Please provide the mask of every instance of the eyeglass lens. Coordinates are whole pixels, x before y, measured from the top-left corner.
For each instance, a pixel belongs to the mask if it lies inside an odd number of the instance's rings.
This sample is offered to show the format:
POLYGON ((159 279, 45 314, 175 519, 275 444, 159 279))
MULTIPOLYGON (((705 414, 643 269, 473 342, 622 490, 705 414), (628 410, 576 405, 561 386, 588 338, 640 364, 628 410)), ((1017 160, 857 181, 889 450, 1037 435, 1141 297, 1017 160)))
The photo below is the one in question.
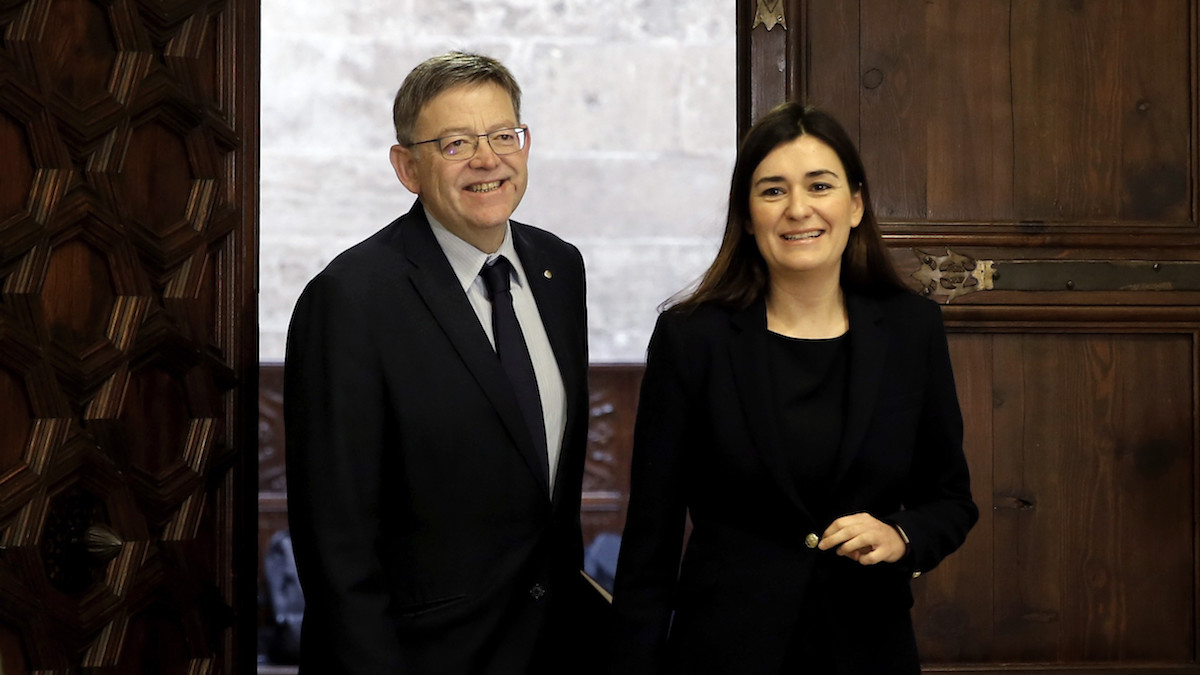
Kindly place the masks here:
POLYGON ((455 160, 463 160, 471 158, 476 152, 480 137, 486 137, 493 152, 498 155, 510 154, 523 148, 525 135, 525 128, 514 128, 495 131, 485 135, 461 135, 449 136, 441 139, 440 144, 441 152, 445 158, 455 160))

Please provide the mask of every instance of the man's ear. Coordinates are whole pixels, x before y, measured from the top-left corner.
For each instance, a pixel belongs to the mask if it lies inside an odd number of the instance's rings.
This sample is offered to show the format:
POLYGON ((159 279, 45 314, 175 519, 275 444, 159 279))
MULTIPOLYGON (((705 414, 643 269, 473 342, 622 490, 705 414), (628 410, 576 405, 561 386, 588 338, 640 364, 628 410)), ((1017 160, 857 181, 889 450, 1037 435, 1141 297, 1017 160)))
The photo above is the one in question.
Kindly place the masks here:
POLYGON ((410 192, 420 195, 420 182, 416 166, 419 159, 417 155, 411 148, 400 145, 392 145, 389 155, 390 161, 399 180, 410 192))

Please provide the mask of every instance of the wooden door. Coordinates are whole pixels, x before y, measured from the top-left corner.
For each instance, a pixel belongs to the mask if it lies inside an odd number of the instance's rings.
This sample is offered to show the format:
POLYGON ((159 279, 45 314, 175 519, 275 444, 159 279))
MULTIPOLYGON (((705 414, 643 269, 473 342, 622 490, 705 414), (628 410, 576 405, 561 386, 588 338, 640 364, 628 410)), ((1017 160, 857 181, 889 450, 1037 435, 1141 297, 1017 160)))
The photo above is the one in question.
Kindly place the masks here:
POLYGON ((258 4, 241 0, 0 0, 0 673, 246 673, 254 668, 256 271, 258 4))
POLYGON ((1196 0, 757 0, 739 2, 739 121, 742 128, 785 97, 817 104, 836 114, 859 143, 888 243, 903 274, 943 305, 966 425, 966 447, 981 518, 962 550, 915 584, 918 636, 927 668, 941 672, 1197 673, 1200 550, 1198 408, 1200 385, 1200 249, 1197 150, 1200 146, 1199 23, 1196 0))

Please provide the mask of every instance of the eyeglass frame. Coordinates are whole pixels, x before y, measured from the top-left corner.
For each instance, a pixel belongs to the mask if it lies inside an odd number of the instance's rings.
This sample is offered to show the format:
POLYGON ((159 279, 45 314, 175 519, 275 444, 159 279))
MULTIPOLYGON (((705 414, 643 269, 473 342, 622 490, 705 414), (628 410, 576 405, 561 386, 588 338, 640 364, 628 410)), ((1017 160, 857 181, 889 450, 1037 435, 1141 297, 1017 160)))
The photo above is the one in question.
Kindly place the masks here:
POLYGON ((527 144, 529 130, 527 125, 521 125, 514 127, 507 127, 480 134, 457 133, 417 142, 410 143, 407 147, 413 147, 424 144, 433 143, 439 143, 437 147, 440 156, 449 161, 466 161, 473 158, 477 154, 480 143, 479 138, 486 138, 490 149, 498 156, 504 156, 514 154, 524 149, 527 144), (470 155, 460 157, 456 156, 452 157, 446 155, 440 144, 440 141, 454 137, 473 138, 472 151, 470 155), (503 132, 512 132, 516 134, 519 140, 516 148, 508 152, 497 152, 491 141, 491 136, 503 132))

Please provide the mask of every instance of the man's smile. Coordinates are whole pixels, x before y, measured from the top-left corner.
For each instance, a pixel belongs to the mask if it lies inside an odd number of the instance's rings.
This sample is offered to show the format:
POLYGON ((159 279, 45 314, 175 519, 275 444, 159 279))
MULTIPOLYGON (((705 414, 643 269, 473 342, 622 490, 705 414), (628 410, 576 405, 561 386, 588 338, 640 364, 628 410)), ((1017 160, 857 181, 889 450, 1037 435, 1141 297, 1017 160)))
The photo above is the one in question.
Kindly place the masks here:
POLYGON ((503 182, 501 179, 497 181, 495 181, 484 183, 479 183, 468 186, 467 190, 472 192, 481 193, 490 192, 500 188, 503 182))

